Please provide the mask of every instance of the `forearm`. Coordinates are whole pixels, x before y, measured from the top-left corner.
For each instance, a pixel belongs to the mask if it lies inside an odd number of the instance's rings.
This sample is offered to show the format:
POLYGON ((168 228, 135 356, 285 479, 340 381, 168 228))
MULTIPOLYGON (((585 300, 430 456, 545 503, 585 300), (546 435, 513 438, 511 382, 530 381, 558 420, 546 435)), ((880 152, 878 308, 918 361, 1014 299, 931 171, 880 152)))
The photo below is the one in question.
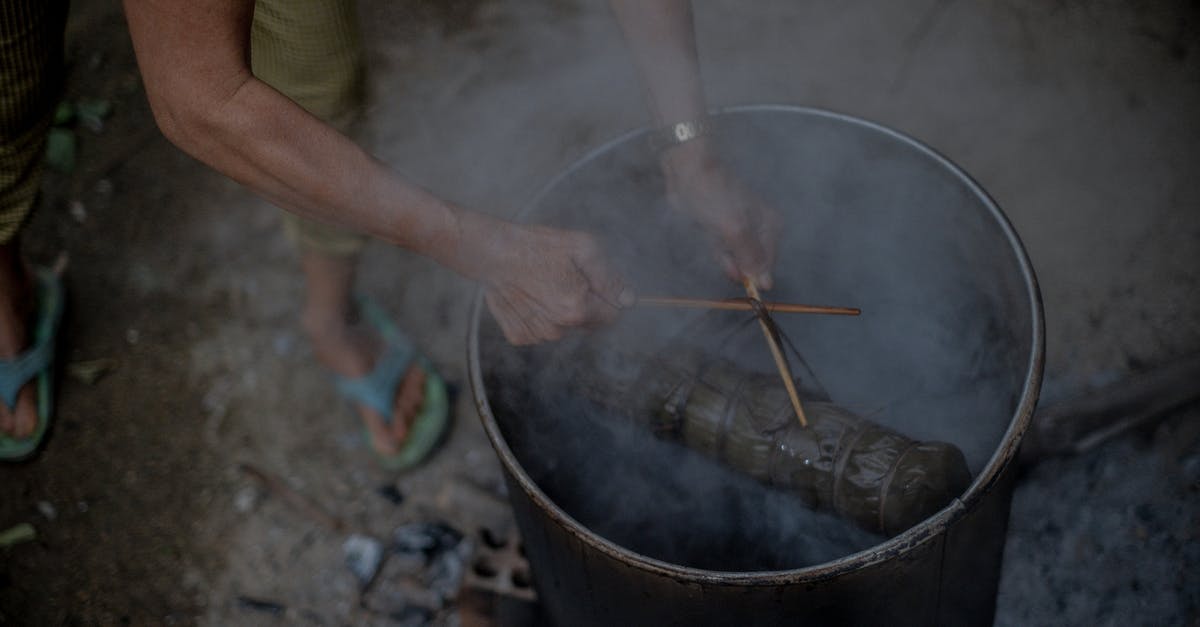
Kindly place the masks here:
MULTIPOLYGON (((626 42, 632 53, 647 102, 657 127, 701 120, 708 116, 699 66, 692 11, 690 0, 610 0, 610 4, 621 26, 626 42)), ((659 162, 668 176, 686 177, 714 168, 715 160, 708 138, 701 137, 663 151, 659 162)))
POLYGON ((126 0, 126 13, 151 107, 164 134, 183 150, 287 210, 306 217, 361 231, 430 257, 473 278, 479 277, 463 250, 463 224, 485 220, 440 200, 418 186, 407 182, 328 125, 250 74, 248 59, 249 29, 253 0, 126 0))
POLYGON ((250 77, 227 100, 203 109, 194 104, 160 104, 154 108, 166 135, 182 149, 208 165, 234 179, 283 208, 303 216, 370 234, 388 242, 431 256, 446 248, 455 232, 459 210, 405 180, 342 135, 260 81, 250 77))
POLYGON ((635 62, 646 98, 657 125, 669 124, 700 119, 707 113, 698 61, 691 5, 690 0, 610 0, 610 4, 619 22, 635 62))

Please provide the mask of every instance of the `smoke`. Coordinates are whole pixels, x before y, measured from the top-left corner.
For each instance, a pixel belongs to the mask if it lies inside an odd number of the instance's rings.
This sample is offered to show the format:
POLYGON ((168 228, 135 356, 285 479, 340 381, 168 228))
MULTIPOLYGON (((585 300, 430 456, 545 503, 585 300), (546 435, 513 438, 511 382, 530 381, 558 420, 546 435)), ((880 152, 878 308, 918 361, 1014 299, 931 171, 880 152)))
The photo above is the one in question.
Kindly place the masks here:
MULTIPOLYGON (((862 307, 861 317, 777 316, 778 320, 835 402, 914 439, 952 442, 962 450, 976 475, 994 452, 1017 406, 1032 330, 1027 299, 1011 247, 972 189, 934 158, 887 134, 833 117, 763 110, 724 116, 719 138, 727 163, 754 189, 786 215, 772 299, 862 307)), ((639 356, 669 357, 680 343, 716 351, 749 370, 772 373, 772 363, 755 325, 745 325, 746 315, 706 316, 718 324, 695 325, 700 313, 634 309, 612 328, 549 346, 519 350, 503 345, 489 322, 484 328, 481 352, 490 401, 509 444, 532 477, 560 507, 594 531, 627 548, 674 563, 719 570, 774 570, 816 564, 866 548, 881 540, 827 514, 811 511, 795 496, 771 490, 676 445, 659 440, 594 398, 642 384, 639 356)), ((635 138, 575 169, 536 203, 531 219, 595 232, 640 294, 736 295, 737 289, 718 272, 705 237, 667 206, 661 177, 642 142, 635 138)))
MULTIPOLYGON (((779 316, 777 321, 802 352, 835 402, 916 439, 950 441, 962 450, 975 474, 993 453, 1016 406, 1032 327, 1012 253, 970 189, 931 159, 884 135, 832 119, 765 112, 730 117, 716 136, 728 165, 786 217, 772 300, 862 307, 862 317, 779 316)), ((792 495, 773 491, 682 448, 662 441, 577 393, 566 383, 590 378, 637 386, 637 355, 657 355, 673 342, 684 341, 713 350, 719 335, 732 334, 720 353, 752 371, 772 372, 773 365, 755 326, 741 326, 746 316, 729 314, 726 325, 702 337, 680 337, 702 313, 634 310, 612 328, 546 347, 523 351, 505 345, 485 313, 481 356, 489 400, 507 440, 528 472, 553 500, 581 523, 622 546, 675 563, 725 570, 779 569, 818 563, 868 547, 881 540, 829 515, 811 511, 792 495), (580 362, 581 351, 598 358, 580 362)), ((588 10, 571 17, 539 15, 477 28, 479 41, 419 60, 418 68, 453 76, 431 87, 416 74, 405 90, 429 89, 374 117, 380 156, 444 196, 475 209, 510 215, 545 179, 600 142, 649 119, 617 28, 605 11, 588 10), (491 27, 520 29, 525 38, 506 38, 496 46, 485 40, 491 27)), ((666 203, 661 177, 651 155, 638 139, 593 158, 538 200, 529 217, 534 221, 588 230, 598 235, 627 280, 642 295, 735 296, 739 291, 719 273, 706 236, 666 203)), ((737 73, 737 84, 755 84, 778 74, 778 68, 760 67, 737 73)), ((514 11, 567 11, 563 2, 514 11)), ((405 60, 399 38, 388 58, 405 60)), ((377 109, 389 107, 388 94, 377 94, 377 109)))
MULTIPOLYGON (((634 416, 611 406, 629 402, 623 398, 611 398, 603 402, 592 400, 602 393, 616 395, 644 384, 642 365, 626 341, 601 352, 589 345, 595 337, 549 347, 500 351, 506 363, 493 363, 488 383, 492 404, 506 439, 527 472, 551 500, 587 528, 632 551, 670 563, 719 571, 781 570, 822 563, 869 547, 883 540, 827 513, 815 512, 794 495, 773 490, 678 444, 654 437, 633 405, 634 416), (588 360, 570 364, 555 360, 555 355, 569 354, 588 360)), ((484 335, 500 343, 497 329, 487 324, 484 335)), ((614 339, 611 331, 602 334, 606 345, 614 339)), ((490 342, 489 355, 502 345, 490 342)))

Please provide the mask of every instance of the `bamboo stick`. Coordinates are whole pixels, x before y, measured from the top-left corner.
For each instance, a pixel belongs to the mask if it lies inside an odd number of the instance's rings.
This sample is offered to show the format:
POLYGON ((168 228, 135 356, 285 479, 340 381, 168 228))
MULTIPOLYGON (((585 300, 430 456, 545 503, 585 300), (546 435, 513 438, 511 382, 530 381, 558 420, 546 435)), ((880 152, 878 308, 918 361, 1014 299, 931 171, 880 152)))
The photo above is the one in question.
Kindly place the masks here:
POLYGON ((312 499, 302 494, 290 486, 281 478, 249 463, 244 462, 239 464, 239 469, 257 480, 271 493, 279 497, 289 505, 319 524, 335 532, 340 532, 346 529, 345 523, 338 517, 329 513, 312 499))
MULTIPOLYGON (((748 299, 741 298, 718 300, 675 297, 639 297, 638 304, 647 306, 662 307, 701 308, 723 310, 754 311, 748 299)), ((827 306, 774 302, 763 302, 762 304, 769 312, 776 313, 823 314, 856 316, 861 314, 861 310, 856 308, 827 306)))
MULTIPOLYGON (((802 427, 807 427, 807 420, 799 399, 791 372, 782 351, 774 336, 771 332, 765 320, 760 317, 758 321, 776 364, 797 417, 802 427)), ((752 279, 746 277, 743 282, 746 292, 751 299, 761 302, 758 290, 752 279)))

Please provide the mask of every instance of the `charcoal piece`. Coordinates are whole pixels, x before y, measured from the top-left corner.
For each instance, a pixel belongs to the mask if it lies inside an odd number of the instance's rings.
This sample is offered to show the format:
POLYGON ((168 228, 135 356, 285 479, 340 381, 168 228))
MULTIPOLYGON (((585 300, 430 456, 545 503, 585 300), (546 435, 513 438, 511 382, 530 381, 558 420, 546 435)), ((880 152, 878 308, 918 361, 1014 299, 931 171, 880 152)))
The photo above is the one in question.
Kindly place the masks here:
POLYGON ((460 531, 444 523, 438 522, 417 522, 403 525, 395 529, 393 533, 393 551, 406 554, 422 554, 428 563, 436 554, 455 547, 462 541, 463 535, 460 531))
POLYGON ((382 486, 377 489, 377 494, 387 500, 394 505, 398 506, 403 504, 405 500, 404 494, 392 483, 389 483, 382 486))

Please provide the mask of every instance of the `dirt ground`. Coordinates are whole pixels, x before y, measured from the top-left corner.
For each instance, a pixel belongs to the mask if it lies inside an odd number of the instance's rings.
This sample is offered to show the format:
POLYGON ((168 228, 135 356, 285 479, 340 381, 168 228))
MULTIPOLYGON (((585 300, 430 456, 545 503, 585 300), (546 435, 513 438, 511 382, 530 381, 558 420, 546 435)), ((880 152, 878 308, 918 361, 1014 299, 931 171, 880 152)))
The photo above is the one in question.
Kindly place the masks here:
MULTIPOLYGON (((494 490, 500 471, 465 392, 458 396, 453 436, 435 461, 395 482, 374 465, 351 409, 338 398, 300 333, 296 316, 302 292, 293 250, 281 235, 276 210, 171 147, 153 127, 119 7, 99 0, 74 0, 68 32, 68 100, 112 103, 102 129, 79 126, 76 168, 47 176, 42 206, 25 235, 27 257, 42 264, 67 252, 69 305, 60 357, 67 363, 52 438, 36 461, 0 468, 0 530, 27 521, 37 529, 36 541, 0 549, 0 624, 396 624, 358 606, 358 582, 343 564, 343 533, 328 531, 238 470, 245 462, 272 473, 341 517, 349 529, 384 538, 403 522, 443 517, 470 531, 480 513, 446 506, 447 487, 463 483, 494 490), (103 377, 86 383, 85 367, 100 364, 103 377)), ((712 104, 795 103, 835 109, 893 126, 930 143, 975 176, 1007 212, 1028 248, 1041 281, 1047 314, 1048 361, 1044 401, 1060 400, 1200 349, 1200 190, 1194 179, 1200 156, 1200 15, 1193 3, 904 0, 815 3, 696 1, 704 71, 712 104)), ((372 73, 367 145, 410 178, 458 203, 512 216, 552 176, 595 145, 647 120, 629 64, 604 3, 593 0, 360 2, 372 73)), ((1200 416, 1194 408, 1079 457, 1051 460, 1026 473, 1015 497, 999 600, 997 624, 1200 624, 1200 416)), ((359 287, 386 305, 451 381, 463 386, 470 284, 422 258, 376 245, 365 256, 359 287)))

